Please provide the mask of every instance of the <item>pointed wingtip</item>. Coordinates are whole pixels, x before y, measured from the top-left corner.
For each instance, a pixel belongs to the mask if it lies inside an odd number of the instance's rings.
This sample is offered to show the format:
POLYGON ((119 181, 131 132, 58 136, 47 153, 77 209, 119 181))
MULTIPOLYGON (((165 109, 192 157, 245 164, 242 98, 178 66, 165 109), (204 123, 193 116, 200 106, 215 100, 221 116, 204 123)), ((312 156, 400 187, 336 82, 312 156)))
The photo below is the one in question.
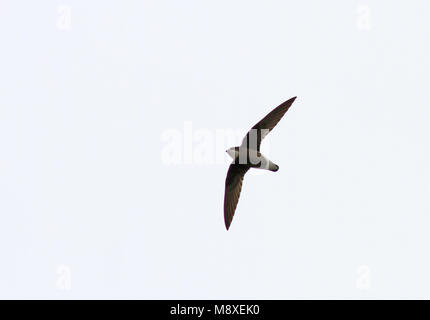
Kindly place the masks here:
POLYGON ((295 96, 287 100, 283 103, 280 105, 286 105, 291 106, 294 102, 296 100, 297 96, 295 96))
POLYGON ((228 231, 230 227, 232 220, 230 220, 225 216, 224 215, 224 219, 226 230, 228 231))

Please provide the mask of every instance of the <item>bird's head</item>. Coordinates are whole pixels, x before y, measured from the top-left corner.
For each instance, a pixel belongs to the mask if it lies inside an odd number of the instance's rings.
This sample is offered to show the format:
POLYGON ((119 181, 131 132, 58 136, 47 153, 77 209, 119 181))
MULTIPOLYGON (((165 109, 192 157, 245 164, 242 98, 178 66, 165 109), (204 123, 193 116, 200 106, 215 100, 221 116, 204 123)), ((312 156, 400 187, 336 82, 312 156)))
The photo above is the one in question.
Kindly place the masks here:
POLYGON ((237 147, 233 147, 226 150, 226 151, 231 158, 235 159, 238 154, 238 150, 237 150, 238 148, 237 147))

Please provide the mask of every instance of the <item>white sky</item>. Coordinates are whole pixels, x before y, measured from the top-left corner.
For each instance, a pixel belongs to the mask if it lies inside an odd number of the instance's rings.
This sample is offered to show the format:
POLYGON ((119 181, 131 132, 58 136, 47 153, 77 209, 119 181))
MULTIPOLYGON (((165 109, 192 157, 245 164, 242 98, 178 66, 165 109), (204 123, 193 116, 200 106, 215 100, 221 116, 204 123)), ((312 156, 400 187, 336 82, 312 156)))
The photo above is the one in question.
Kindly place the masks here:
POLYGON ((92 1, 5 1, 0 2, 0 298, 261 298, 430 298, 429 253, 430 202, 429 95, 429 1, 92 1), (203 143, 185 137, 185 126, 192 124, 192 133, 248 129, 273 108, 292 96, 299 96, 291 109, 262 145, 281 169, 277 172, 249 173, 245 178, 242 194, 230 231, 225 230, 223 218, 224 183, 228 165, 215 160, 230 144, 216 148, 214 140, 204 140, 213 160, 203 165, 193 157, 188 165, 181 153, 177 165, 168 165, 162 154, 168 144, 162 137, 173 129, 194 153, 203 143))

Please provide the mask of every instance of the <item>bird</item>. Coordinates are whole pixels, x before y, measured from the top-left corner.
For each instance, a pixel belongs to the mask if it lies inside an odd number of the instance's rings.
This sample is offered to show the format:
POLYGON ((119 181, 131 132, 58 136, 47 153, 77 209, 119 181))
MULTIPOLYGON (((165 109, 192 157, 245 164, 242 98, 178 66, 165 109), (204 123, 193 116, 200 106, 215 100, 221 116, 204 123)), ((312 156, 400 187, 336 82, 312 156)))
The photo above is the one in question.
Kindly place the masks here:
POLYGON ((278 123, 296 99, 296 96, 284 102, 274 109, 250 129, 243 139, 240 146, 232 147, 225 151, 233 160, 230 165, 227 174, 225 182, 224 205, 224 220, 226 229, 229 230, 239 199, 245 174, 252 168, 263 169, 275 172, 279 170, 279 166, 274 163, 261 154, 260 149, 261 142, 267 135, 278 123))

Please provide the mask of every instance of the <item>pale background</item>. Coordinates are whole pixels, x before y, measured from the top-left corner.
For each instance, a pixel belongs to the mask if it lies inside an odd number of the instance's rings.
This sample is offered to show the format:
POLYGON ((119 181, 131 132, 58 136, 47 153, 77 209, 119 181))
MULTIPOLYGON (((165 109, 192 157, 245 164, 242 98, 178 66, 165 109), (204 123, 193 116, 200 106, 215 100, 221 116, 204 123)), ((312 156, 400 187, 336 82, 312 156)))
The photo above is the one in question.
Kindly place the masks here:
MULTIPOLYGON (((430 25, 428 1, 108 1, 0 1, 0 298, 197 298, 348 298, 430 298, 430 160, 429 137, 430 25), (248 129, 276 105, 297 94, 296 102, 265 142, 270 146, 270 158, 281 167, 279 171, 247 175, 232 228, 226 232, 223 219, 224 180, 229 163, 185 161, 182 153, 174 166, 162 156, 168 144, 162 137, 173 130, 185 136, 185 126, 191 122, 194 134, 197 130, 248 129)), ((195 150, 199 143, 193 139, 186 141, 195 150)))

